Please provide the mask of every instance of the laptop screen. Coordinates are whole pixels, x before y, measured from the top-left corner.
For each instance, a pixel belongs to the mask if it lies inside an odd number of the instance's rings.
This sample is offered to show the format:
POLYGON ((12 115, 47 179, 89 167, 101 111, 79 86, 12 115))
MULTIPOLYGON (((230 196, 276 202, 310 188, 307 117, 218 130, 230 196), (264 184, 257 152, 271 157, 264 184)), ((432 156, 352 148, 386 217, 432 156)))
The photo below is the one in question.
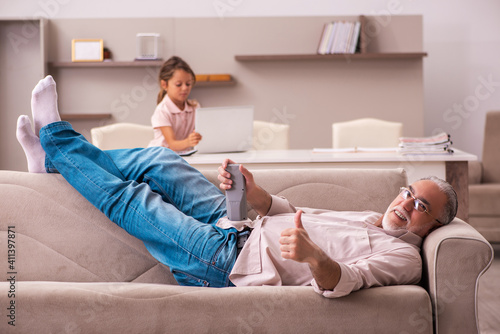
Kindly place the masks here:
POLYGON ((195 123, 195 131, 202 135, 202 139, 196 147, 199 153, 212 153, 241 152, 249 150, 252 146, 253 136, 253 124, 254 106, 234 106, 232 107, 224 107, 200 108, 196 110, 195 123))

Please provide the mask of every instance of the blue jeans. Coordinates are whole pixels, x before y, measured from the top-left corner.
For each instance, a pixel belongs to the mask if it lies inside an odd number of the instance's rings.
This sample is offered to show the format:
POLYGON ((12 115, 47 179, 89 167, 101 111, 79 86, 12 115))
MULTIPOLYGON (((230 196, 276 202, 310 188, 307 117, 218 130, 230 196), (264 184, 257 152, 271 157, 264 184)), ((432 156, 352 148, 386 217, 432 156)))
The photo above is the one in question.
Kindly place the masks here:
POLYGON ((218 219, 226 215, 225 195, 199 172, 170 150, 162 147, 102 151, 91 144, 81 135, 75 132, 68 122, 55 122, 42 128, 40 132, 41 144, 46 153, 46 172, 58 172, 81 194, 112 221, 143 242, 150 253, 159 261, 169 267, 179 284, 186 285, 222 287, 231 285, 228 276, 236 259, 237 229, 221 229, 215 225, 218 219))

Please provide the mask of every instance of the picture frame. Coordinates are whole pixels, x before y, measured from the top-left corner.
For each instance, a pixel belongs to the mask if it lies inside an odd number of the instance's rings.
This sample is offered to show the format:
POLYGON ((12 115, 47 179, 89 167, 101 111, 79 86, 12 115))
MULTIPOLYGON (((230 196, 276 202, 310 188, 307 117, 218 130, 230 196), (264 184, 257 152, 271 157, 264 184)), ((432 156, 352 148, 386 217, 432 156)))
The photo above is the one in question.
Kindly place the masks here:
POLYGON ((72 62, 103 62, 103 39, 72 39, 72 62))

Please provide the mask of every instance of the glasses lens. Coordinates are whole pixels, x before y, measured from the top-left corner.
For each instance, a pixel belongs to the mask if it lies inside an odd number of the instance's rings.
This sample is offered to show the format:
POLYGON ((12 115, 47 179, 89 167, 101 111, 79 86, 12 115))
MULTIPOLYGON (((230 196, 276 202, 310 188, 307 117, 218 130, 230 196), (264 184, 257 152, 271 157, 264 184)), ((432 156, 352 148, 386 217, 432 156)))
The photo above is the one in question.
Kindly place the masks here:
POLYGON ((406 200, 406 199, 411 198, 414 200, 414 207, 417 211, 422 212, 426 212, 427 210, 426 206, 418 199, 414 197, 410 190, 406 188, 401 188, 401 190, 400 194, 402 198, 406 200))
POLYGON ((426 207, 420 200, 416 199, 414 200, 415 206, 415 207, 418 211, 423 212, 427 211, 426 207))

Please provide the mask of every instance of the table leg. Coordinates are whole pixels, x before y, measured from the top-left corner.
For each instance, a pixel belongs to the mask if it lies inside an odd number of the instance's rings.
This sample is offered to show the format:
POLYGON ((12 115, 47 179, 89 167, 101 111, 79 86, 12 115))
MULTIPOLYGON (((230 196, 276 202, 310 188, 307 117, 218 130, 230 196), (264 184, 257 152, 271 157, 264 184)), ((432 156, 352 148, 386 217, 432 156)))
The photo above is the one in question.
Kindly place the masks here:
POLYGON ((458 208, 457 217, 467 222, 468 222, 469 195, 468 182, 468 161, 447 161, 445 167, 446 165, 446 179, 454 188, 457 194, 458 200, 458 208))

